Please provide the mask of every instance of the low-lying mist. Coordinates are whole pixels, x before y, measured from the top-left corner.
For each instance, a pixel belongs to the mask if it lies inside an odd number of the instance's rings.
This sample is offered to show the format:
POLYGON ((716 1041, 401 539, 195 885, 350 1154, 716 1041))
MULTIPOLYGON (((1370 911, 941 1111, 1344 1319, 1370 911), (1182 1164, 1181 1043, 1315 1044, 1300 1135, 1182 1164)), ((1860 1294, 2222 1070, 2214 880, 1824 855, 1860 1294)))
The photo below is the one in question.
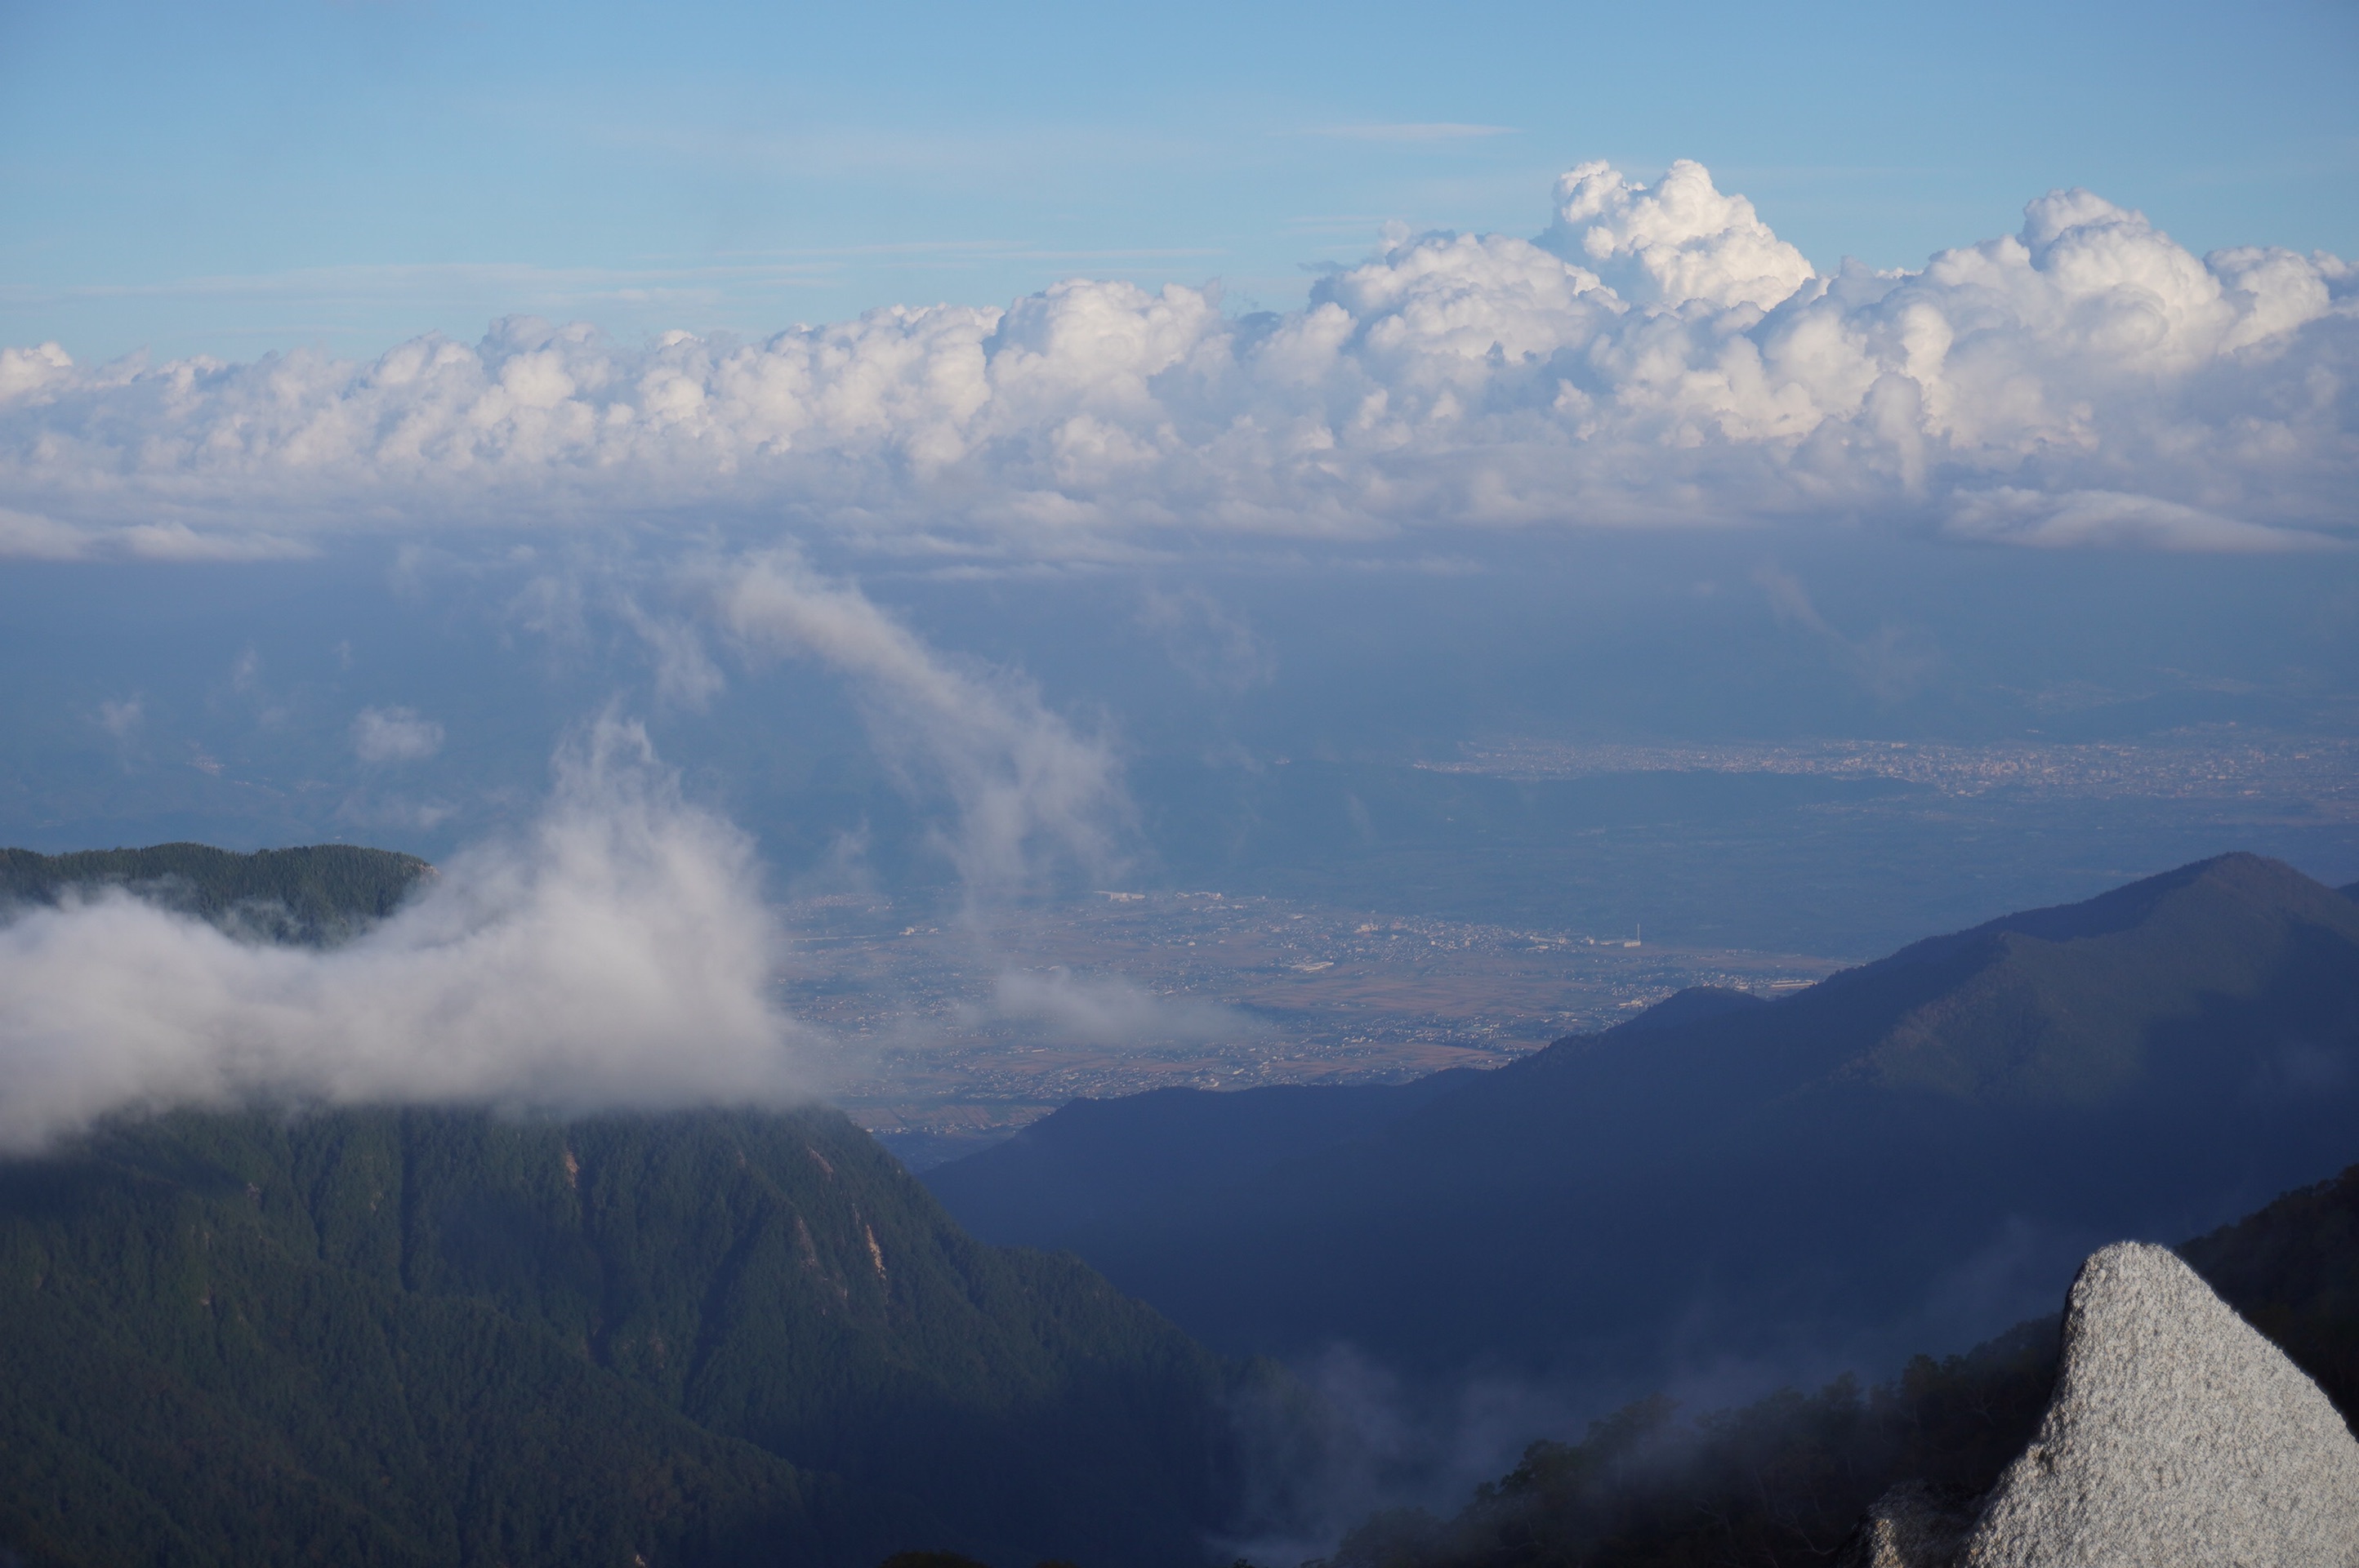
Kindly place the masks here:
POLYGON ((18 913, 0 927, 0 1149, 29 1152, 116 1111, 263 1103, 463 1101, 559 1111, 724 1102, 783 1104, 808 1097, 799 1029, 768 996, 783 935, 764 901, 750 840, 725 821, 686 802, 637 724, 602 718, 559 751, 548 803, 527 828, 458 854, 390 917, 338 948, 320 951, 252 942, 116 890, 18 913))

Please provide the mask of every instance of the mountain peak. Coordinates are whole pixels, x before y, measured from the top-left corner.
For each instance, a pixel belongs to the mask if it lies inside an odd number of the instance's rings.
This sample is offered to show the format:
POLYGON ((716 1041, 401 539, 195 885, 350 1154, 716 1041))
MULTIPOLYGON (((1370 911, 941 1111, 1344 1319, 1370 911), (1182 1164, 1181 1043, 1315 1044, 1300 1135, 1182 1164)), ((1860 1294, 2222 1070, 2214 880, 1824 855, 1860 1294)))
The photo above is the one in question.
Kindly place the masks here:
POLYGON ((2173 905, 2190 901, 2220 901, 2267 906, 2316 906, 2333 896, 2332 891, 2281 861, 2245 851, 2234 851, 2186 864, 2115 888, 2077 903, 2015 912, 1965 930, 1917 942, 1856 973, 1945 956, 2010 934, 2047 942, 2081 940, 2114 935, 2143 925, 2173 905))
POLYGON ((2235 853, 2195 862, 2078 903, 2025 912, 1914 946, 1820 987, 1832 999, 1875 996, 1898 1015, 1848 1071, 1891 1087, 1930 1089, 1956 1096, 2085 1102, 2132 1084, 2147 1070, 2154 1042, 2178 1021, 2298 981, 2321 961, 2339 963, 2359 941, 2359 907, 2288 865, 2256 854, 2235 853))

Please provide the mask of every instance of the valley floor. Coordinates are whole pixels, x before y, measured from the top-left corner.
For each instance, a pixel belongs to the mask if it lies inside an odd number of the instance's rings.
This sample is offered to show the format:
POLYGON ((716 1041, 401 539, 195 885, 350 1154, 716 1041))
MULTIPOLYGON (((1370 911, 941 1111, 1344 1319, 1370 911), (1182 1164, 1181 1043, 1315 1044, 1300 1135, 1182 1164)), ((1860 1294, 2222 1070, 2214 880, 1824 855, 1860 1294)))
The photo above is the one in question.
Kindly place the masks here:
POLYGON ((1070 904, 1004 914, 982 928, 929 922, 913 926, 890 901, 853 896, 808 901, 789 912, 803 938, 782 999, 792 1014, 830 1030, 838 1043, 836 1103, 919 1168, 985 1146, 1076 1098, 1107 1098, 1174 1086, 1232 1089, 1272 1084, 1397 1082, 1450 1067, 1495 1067, 1571 1033, 1607 1026, 1685 987, 1709 984, 1773 995, 1821 979, 1847 959, 1636 942, 1629 933, 1588 933, 1385 914, 1213 891, 1138 893, 1116 890, 1070 904))

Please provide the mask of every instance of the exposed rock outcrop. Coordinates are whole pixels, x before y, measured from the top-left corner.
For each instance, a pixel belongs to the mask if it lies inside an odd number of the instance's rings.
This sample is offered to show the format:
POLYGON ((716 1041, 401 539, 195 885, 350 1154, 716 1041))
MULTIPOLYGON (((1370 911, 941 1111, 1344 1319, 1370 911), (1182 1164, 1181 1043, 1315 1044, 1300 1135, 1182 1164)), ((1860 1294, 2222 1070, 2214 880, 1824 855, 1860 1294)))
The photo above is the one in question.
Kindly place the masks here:
POLYGON ((1975 1518, 1975 1498, 1948 1497, 1922 1482, 1911 1481, 1891 1487, 1872 1508, 1839 1563, 1839 1568, 1948 1568, 1954 1564, 1975 1518))
POLYGON ((1960 1531, 1963 1518, 1920 1487, 1897 1487, 1872 1509, 1846 1556, 1856 1568, 2347 1568, 2359 1563, 2359 1444, 2328 1400, 2282 1353, 2239 1318, 2176 1256, 2161 1247, 2123 1242, 2094 1254, 2083 1265, 2068 1299, 2059 1385, 2037 1436, 1960 1531))

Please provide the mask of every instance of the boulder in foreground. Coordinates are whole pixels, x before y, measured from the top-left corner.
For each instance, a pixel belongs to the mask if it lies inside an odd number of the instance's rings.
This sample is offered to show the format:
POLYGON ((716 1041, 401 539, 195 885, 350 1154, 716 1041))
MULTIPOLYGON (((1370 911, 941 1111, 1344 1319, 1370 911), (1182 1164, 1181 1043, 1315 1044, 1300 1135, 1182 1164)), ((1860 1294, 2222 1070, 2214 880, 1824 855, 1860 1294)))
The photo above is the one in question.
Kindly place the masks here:
POLYGON ((2006 1470, 1964 1531, 1958 1512, 1920 1487, 1897 1487, 1872 1510, 1848 1559, 1858 1568, 2002 1568, 2256 1564, 2333 1568, 2359 1562, 2359 1444, 2322 1392, 2166 1248, 2125 1242, 2102 1249, 2084 1263, 2068 1299, 2060 1382, 2035 1440, 2006 1470))

